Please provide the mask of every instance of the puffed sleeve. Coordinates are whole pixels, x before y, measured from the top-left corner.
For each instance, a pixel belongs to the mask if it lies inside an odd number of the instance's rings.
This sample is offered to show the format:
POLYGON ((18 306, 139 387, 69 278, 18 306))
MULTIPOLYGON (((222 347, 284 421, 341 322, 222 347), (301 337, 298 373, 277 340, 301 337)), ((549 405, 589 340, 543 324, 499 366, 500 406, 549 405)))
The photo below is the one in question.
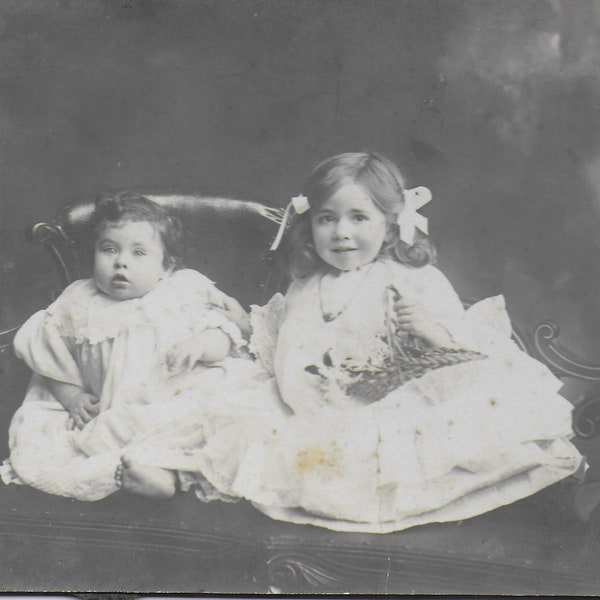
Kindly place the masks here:
POLYGON ((280 293, 276 293, 265 306, 252 305, 250 315, 251 335, 249 345, 250 352, 260 361, 262 365, 269 374, 274 375, 274 363, 279 327, 282 320, 285 308, 285 297, 280 293))
POLYGON ((408 299, 415 300, 421 304, 431 320, 445 328, 452 340, 452 347, 461 347, 461 333, 464 323, 465 310, 462 302, 450 282, 442 272, 433 266, 427 266, 422 268, 414 269, 408 272, 404 270, 398 272, 398 280, 396 284, 398 291, 408 299))
POLYGON ((443 325, 452 326, 456 321, 460 321, 463 318, 465 311, 463 304, 453 286, 442 272, 438 269, 432 266, 427 266, 423 268, 415 270, 416 276, 415 285, 418 299, 421 301, 427 311, 435 320, 443 325))
POLYGON ((485 299, 474 304, 465 310, 461 300, 444 274, 434 267, 427 267, 422 270, 422 280, 419 284, 422 291, 419 297, 428 312, 435 321, 445 327, 452 339, 454 347, 476 350, 488 354, 503 351, 512 344, 510 340, 512 329, 509 317, 505 309, 504 297, 500 296, 485 299))
POLYGON ((208 329, 220 329, 231 339, 233 355, 238 354, 247 344, 242 335, 240 328, 219 309, 228 297, 219 290, 211 280, 196 271, 189 269, 177 272, 172 278, 171 285, 161 292, 160 301, 156 302, 156 297, 150 298, 145 304, 146 311, 153 321, 167 323, 173 331, 177 323, 196 334, 208 329))
POLYGON ((490 355, 512 352, 517 348, 511 339, 512 331, 512 325, 505 306, 505 298, 500 295, 484 299, 475 303, 467 309, 460 334, 464 346, 490 355))
POLYGON ((81 374, 72 354, 72 345, 70 340, 62 335, 52 315, 45 310, 36 313, 28 319, 18 332, 14 341, 15 352, 18 357, 24 360, 34 372, 54 380, 83 387, 81 374))
POLYGON ((199 333, 207 329, 219 329, 230 338, 232 345, 232 350, 234 355, 239 355, 240 351, 248 344, 243 337, 240 328, 232 321, 225 316, 222 312, 217 309, 206 309, 202 315, 196 314, 195 322, 192 327, 193 333, 199 333))

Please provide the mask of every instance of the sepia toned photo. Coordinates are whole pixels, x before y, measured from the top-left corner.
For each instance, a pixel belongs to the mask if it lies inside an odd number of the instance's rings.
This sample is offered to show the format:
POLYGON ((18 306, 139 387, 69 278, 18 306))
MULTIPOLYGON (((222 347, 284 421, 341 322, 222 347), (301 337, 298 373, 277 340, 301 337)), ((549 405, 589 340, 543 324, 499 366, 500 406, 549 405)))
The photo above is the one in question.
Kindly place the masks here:
POLYGON ((600 590, 600 1, 593 0, 0 0, 0 593, 493 595, 597 595, 600 590))

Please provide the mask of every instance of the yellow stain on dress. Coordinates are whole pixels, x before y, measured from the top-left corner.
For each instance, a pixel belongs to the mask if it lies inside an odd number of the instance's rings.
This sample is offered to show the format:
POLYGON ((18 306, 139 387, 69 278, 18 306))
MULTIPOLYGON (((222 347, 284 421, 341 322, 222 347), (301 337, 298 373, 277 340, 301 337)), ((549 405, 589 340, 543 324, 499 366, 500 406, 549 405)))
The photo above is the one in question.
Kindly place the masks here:
POLYGON ((342 452, 335 441, 331 441, 330 448, 324 448, 320 446, 314 446, 299 451, 297 455, 296 466, 299 472, 303 474, 311 472, 316 472, 322 479, 329 479, 343 475, 342 463, 342 452))

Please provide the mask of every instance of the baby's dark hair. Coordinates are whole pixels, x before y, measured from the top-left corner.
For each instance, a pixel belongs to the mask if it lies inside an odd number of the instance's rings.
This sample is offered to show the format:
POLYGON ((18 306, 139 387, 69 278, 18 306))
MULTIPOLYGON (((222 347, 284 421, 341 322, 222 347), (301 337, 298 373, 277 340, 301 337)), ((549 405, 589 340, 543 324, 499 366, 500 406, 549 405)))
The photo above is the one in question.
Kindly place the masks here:
POLYGON ((124 191, 113 194, 104 194, 98 198, 92 219, 92 226, 96 236, 107 223, 120 223, 129 221, 138 222, 146 222, 152 225, 159 235, 164 249, 163 267, 167 268, 178 269, 183 267, 184 242, 183 229, 180 219, 171 215, 161 206, 143 195, 133 192, 124 191))
POLYGON ((293 279, 309 276, 325 264, 315 251, 312 235, 311 220, 311 211, 318 208, 336 193, 348 180, 361 187, 386 218, 388 233, 380 252, 380 257, 387 257, 415 268, 421 267, 435 262, 435 248, 428 237, 417 230, 413 245, 408 245, 400 239, 399 227, 396 221, 405 204, 404 192, 405 188, 404 178, 395 164, 381 154, 371 153, 344 153, 327 159, 320 163, 308 177, 301 192, 308 198, 311 209, 300 215, 295 215, 290 226, 289 239, 291 249, 288 260, 290 273, 293 279))

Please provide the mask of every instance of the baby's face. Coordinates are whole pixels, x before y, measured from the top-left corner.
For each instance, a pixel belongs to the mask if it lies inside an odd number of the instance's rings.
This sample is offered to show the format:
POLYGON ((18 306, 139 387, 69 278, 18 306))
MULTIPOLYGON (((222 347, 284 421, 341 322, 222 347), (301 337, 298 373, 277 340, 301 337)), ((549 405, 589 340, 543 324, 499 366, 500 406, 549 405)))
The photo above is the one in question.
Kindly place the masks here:
POLYGON ((149 222, 125 221, 116 223, 108 222, 100 231, 95 245, 94 279, 99 289, 115 299, 124 300, 142 297, 156 286, 158 282, 170 273, 171 269, 164 267, 164 250, 160 235, 149 222))

